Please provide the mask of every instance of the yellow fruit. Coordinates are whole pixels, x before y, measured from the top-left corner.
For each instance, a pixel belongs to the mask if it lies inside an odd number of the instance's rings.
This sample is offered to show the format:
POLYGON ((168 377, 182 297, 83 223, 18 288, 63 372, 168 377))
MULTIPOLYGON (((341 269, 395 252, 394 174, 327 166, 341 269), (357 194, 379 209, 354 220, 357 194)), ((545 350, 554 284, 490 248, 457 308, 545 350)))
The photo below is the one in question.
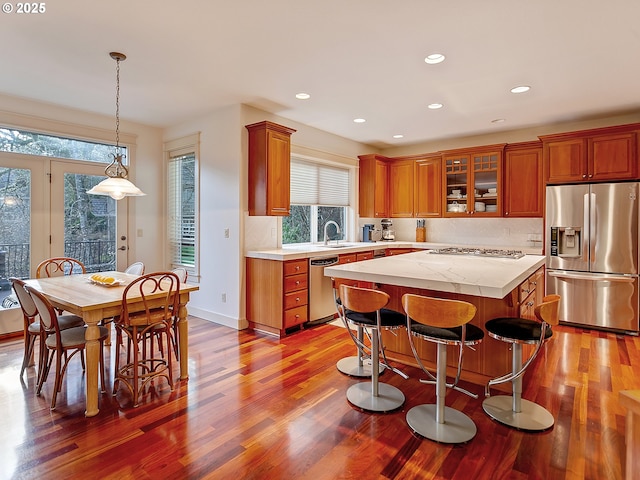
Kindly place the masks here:
POLYGON ((102 278, 102 282, 107 284, 111 284, 115 282, 115 278, 106 276, 102 278))

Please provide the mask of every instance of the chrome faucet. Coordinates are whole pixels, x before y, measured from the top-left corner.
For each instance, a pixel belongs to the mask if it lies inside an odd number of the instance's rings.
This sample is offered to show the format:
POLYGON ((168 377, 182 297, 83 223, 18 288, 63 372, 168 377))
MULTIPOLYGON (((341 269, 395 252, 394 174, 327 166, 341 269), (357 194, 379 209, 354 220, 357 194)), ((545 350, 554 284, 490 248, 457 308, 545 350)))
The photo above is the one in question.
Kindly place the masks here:
MULTIPOLYGON (((336 229, 336 234, 340 234, 341 231, 339 225, 334 221, 330 221, 325 222, 324 231, 324 245, 328 245, 328 235, 327 228, 329 224, 331 224, 335 225, 336 229)), ((336 240, 336 243, 338 243, 338 240, 336 240)))

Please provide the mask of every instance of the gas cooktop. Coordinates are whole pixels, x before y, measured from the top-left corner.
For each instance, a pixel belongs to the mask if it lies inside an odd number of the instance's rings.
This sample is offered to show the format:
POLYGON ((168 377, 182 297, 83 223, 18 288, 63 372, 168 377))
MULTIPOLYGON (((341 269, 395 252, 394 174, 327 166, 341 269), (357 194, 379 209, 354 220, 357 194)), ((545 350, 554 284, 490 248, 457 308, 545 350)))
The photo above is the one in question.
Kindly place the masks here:
POLYGON ((429 253, 436 254, 459 255, 473 256, 517 259, 522 258, 525 254, 521 251, 515 250, 493 249, 475 248, 471 247, 467 248, 455 247, 449 247, 447 248, 435 249, 429 250, 429 253))

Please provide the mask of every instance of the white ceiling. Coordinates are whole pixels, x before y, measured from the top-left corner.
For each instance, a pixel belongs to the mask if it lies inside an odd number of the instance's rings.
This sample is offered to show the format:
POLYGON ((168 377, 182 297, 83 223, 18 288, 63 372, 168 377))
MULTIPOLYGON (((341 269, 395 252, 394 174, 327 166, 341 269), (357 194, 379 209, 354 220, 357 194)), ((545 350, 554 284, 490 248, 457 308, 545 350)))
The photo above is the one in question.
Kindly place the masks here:
POLYGON ((378 147, 383 147, 632 112, 640 110, 640 0, 631 0, 187 0, 171 2, 164 0, 57 0, 45 2, 44 14, 0 14, 1 67, 0 92, 105 114, 115 113, 115 63, 107 53, 118 50, 129 57, 121 65, 121 117, 153 126, 169 126, 228 105, 244 103, 335 134, 378 147), (424 56, 436 52, 446 54, 445 63, 427 66, 424 56), (511 87, 522 84, 531 85, 531 92, 518 95, 509 92, 511 87), (298 91, 312 94, 308 101, 295 100, 298 91), (433 101, 445 104, 441 110, 426 109, 433 101), (356 117, 366 118, 366 123, 354 124, 356 117), (401 140, 392 139, 393 134, 404 134, 401 140), (501 117, 504 123, 490 122, 501 117))

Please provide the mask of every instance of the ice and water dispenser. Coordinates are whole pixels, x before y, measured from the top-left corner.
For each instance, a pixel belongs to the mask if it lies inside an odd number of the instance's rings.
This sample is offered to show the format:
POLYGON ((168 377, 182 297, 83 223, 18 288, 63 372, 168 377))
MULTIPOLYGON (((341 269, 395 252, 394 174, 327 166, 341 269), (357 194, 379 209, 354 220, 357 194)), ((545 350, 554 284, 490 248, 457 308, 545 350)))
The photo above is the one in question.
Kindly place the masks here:
POLYGON ((551 227, 550 238, 550 256, 573 257, 580 257, 582 254, 582 244, 581 240, 582 232, 580 227, 551 227))

